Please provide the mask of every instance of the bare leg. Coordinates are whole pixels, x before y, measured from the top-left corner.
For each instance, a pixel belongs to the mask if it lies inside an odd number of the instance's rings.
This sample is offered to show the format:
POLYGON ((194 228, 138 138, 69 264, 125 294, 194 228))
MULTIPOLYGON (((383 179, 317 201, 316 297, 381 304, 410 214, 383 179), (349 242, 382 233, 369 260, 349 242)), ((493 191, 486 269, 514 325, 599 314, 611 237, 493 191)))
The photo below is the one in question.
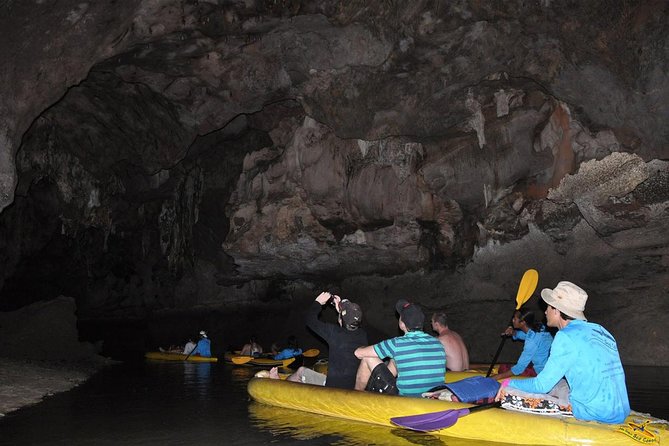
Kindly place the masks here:
POLYGON ((270 369, 269 373, 269 377, 272 379, 280 379, 279 375, 278 374, 278 368, 276 367, 274 367, 270 369))
POLYGON ((379 364, 383 362, 381 359, 377 358, 366 357, 361 359, 359 367, 356 376, 355 390, 359 390, 364 391, 371 375, 372 370, 379 364))
POLYGON ((396 363, 395 363, 394 359, 390 359, 390 360, 387 365, 387 366, 389 370, 393 375, 393 376, 397 377, 398 372, 397 371, 396 363))

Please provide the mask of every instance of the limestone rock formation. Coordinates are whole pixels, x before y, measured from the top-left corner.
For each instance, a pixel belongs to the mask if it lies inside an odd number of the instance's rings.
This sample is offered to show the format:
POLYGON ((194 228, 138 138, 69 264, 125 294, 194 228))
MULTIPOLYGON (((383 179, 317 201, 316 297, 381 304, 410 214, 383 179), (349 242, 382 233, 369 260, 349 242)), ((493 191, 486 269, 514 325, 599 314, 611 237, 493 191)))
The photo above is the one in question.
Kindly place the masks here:
MULTIPOLYGON (((36 2, 0 2, 0 219, 0 309, 11 310, 61 295, 74 296, 80 318, 144 318, 161 311, 275 304, 298 306, 312 291, 334 284, 366 304, 370 326, 386 334, 394 333, 393 300, 405 296, 421 302, 428 309, 445 308, 471 345, 474 359, 488 360, 524 269, 538 268, 542 288, 568 278, 592 293, 587 312, 617 335, 634 326, 635 338, 620 340, 626 362, 666 365, 666 347, 659 328, 667 325, 666 298, 668 294, 669 112, 669 7, 665 2, 469 1, 298 1, 132 0, 116 3, 47 0, 36 2), (651 344, 652 356, 640 351, 651 344)), ((271 329, 281 333, 291 329, 278 320, 271 329)))

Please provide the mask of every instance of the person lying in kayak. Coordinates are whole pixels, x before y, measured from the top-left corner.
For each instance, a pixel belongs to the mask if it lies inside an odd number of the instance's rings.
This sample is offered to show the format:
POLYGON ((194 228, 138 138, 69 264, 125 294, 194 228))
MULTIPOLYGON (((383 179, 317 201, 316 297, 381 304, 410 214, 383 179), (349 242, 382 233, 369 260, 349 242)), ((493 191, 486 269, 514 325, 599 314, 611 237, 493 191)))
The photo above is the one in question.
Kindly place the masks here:
POLYGON ((273 359, 280 360, 292 358, 298 356, 302 354, 302 349, 298 345, 297 339, 294 335, 290 335, 287 340, 287 345, 284 349, 275 344, 275 348, 279 351, 274 354, 273 359))
MULTIPOLYGON (((359 360, 355 357, 354 352, 357 348, 368 344, 367 334, 361 326, 363 314, 359 305, 327 292, 323 292, 318 295, 308 311, 305 324, 327 343, 329 351, 328 372, 327 376, 305 367, 301 367, 286 379, 290 381, 348 389, 354 389, 359 360), (336 324, 321 321, 317 318, 322 309, 328 302, 332 303, 338 314, 338 323, 336 324)), ((270 372, 270 378, 279 378, 277 368, 273 368, 270 372)))
POLYGON ((205 331, 199 331, 199 338, 195 347, 190 354, 194 356, 211 357, 210 344, 210 340, 209 340, 205 331))
POLYGON ((587 321, 583 312, 588 296, 584 290, 571 282, 560 281, 554 289, 542 289, 541 296, 548 306, 545 312, 548 326, 559 328, 553 342, 549 357, 543 370, 534 378, 523 380, 504 381, 495 399, 502 401, 502 407, 508 404, 519 410, 526 406, 519 406, 526 397, 526 393, 537 394, 530 397, 550 402, 556 397, 562 401, 567 400, 575 418, 588 421, 597 421, 605 423, 622 423, 631 411, 625 381, 625 377, 616 342, 612 335, 600 325, 587 321))
POLYGON ((355 356, 361 360, 356 377, 355 390, 367 390, 386 393, 420 397, 422 393, 444 383, 444 376, 446 369, 446 357, 444 348, 438 339, 422 331, 425 317, 422 308, 401 298, 396 304, 396 310, 399 314, 398 325, 405 335, 385 340, 377 344, 355 349, 355 356), (383 362, 385 358, 390 358, 388 363, 383 362))
POLYGON ((459 334, 448 328, 446 313, 442 312, 436 312, 432 314, 431 321, 432 330, 437 333, 437 338, 443 346, 446 356, 446 367, 452 371, 463 371, 469 369, 469 357, 466 345, 459 334))
MULTIPOLYGON (((499 374, 490 377, 497 380, 519 375, 534 376, 542 371, 548 359, 553 338, 542 323, 535 321, 535 315, 534 311, 522 308, 515 312, 512 321, 512 326, 508 327, 503 334, 505 336, 512 336, 512 340, 519 340, 524 341, 524 348, 516 364, 507 370, 503 370, 501 365, 499 374), (525 372, 531 362, 533 366, 533 373, 525 372)), ((532 367, 528 370, 532 371, 532 367)))
POLYGON ((190 337, 187 343, 182 347, 178 345, 171 345, 167 350, 159 346, 159 351, 162 352, 182 354, 188 355, 194 349, 196 345, 190 337))

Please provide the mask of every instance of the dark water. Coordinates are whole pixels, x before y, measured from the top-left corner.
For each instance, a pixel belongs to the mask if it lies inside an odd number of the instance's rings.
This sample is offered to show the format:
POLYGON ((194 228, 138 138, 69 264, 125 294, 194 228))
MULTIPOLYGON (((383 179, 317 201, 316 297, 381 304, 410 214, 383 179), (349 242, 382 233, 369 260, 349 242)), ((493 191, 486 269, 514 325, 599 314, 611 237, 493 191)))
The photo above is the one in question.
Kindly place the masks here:
MULTIPOLYGON (((264 445, 270 443, 275 445, 386 444, 458 445, 471 446, 482 443, 443 438, 305 413, 270 407, 249 401, 245 384, 256 370, 222 364, 209 364, 154 362, 133 362, 110 367, 97 374, 88 382, 71 391, 51 397, 39 404, 13 412, 0 419, 0 445, 264 445)), ((669 368, 644 367, 627 369, 628 382, 637 383, 629 386, 633 409, 669 419, 669 368)))

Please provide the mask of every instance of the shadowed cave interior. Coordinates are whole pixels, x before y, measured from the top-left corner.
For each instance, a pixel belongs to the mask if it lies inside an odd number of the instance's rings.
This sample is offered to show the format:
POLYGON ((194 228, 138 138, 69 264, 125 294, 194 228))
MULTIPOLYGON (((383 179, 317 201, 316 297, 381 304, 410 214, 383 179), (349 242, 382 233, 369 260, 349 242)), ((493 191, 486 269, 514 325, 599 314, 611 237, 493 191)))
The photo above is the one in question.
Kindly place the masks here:
MULTIPOLYGON (((326 349, 303 325, 304 310, 321 290, 333 290, 361 304, 372 340, 397 335, 396 300, 403 297, 421 304, 426 312, 446 310, 450 327, 463 335, 474 361, 490 361, 513 309, 520 277, 529 267, 539 270, 539 286, 529 304, 540 314, 539 290, 569 279, 590 293, 585 315, 614 333, 624 364, 668 366, 669 218, 669 28, 666 2, 475 1, 137 1, 119 2, 0 2, 1 56, 0 89, 0 356, 63 358, 96 353, 121 359, 185 340, 203 328, 209 333, 215 355, 240 346, 254 333, 265 347, 294 333, 305 346, 326 349)), ((513 361, 520 348, 507 345, 500 360, 513 361)))

